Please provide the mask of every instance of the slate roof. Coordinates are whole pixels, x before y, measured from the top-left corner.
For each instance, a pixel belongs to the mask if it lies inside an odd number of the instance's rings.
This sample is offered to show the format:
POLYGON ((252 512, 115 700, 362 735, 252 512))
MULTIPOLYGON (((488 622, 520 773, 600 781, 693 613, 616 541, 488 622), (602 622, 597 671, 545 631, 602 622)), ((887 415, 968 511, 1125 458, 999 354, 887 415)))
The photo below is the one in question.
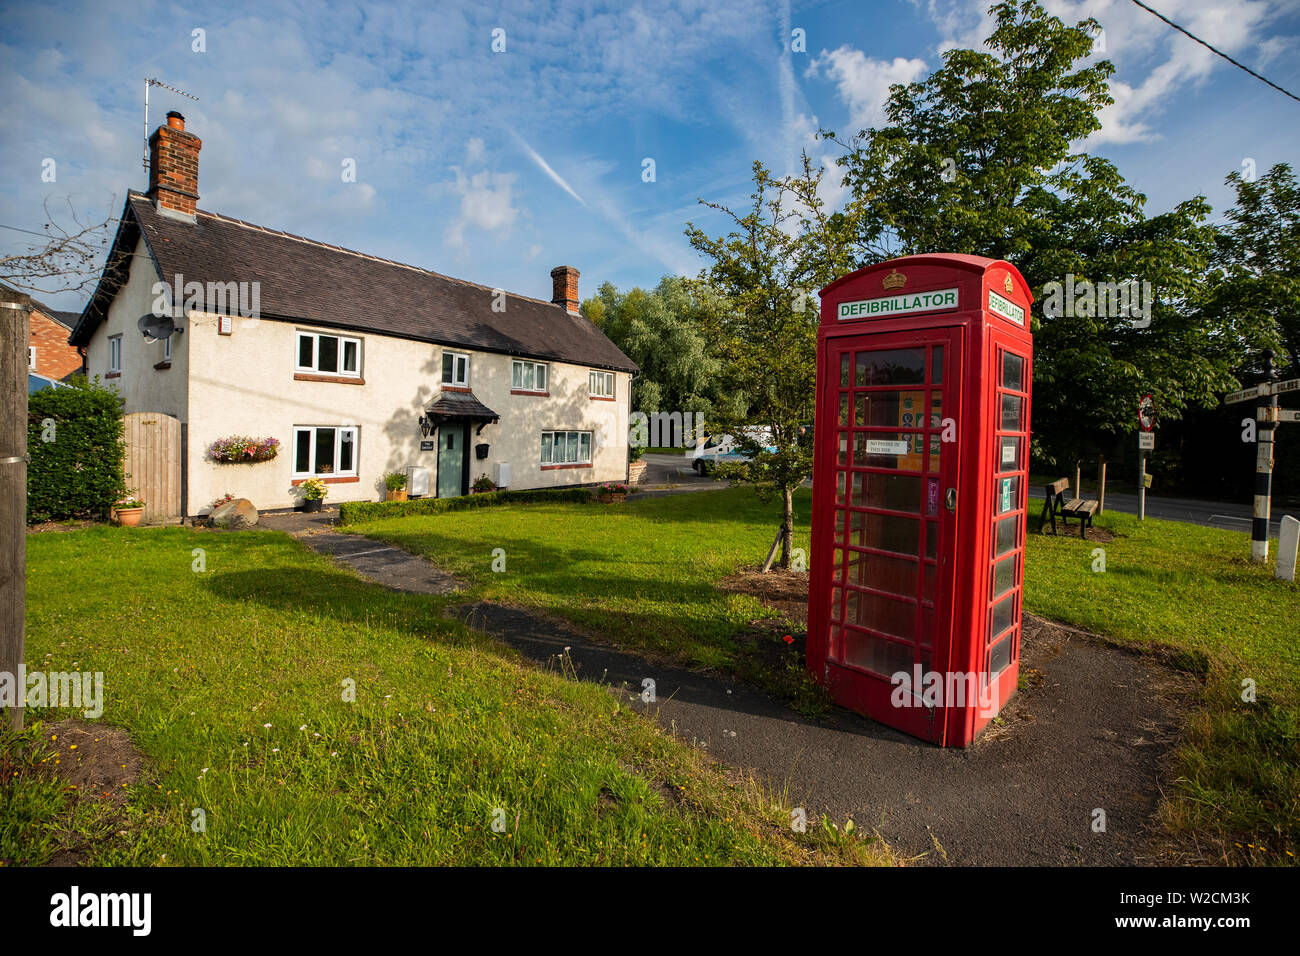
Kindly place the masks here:
MULTIPOLYGON (((495 289, 199 210, 194 223, 161 215, 144 195, 133 191, 129 194, 114 253, 121 256, 140 229, 165 282, 183 274, 184 282, 260 282, 260 317, 396 336, 414 340, 630 372, 639 368, 589 320, 543 300, 505 293, 505 311, 493 312, 495 289)), ((100 287, 73 334, 74 342, 88 340, 123 276, 111 255, 100 287)))

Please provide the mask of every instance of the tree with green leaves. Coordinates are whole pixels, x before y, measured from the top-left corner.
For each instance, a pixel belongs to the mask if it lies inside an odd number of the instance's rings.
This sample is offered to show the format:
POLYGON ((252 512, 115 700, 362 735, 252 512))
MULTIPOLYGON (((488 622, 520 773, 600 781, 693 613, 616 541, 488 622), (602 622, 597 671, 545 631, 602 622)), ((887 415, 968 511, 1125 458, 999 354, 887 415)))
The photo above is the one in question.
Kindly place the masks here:
POLYGON ((1203 279, 1215 247, 1207 202, 1198 196, 1157 217, 1144 215, 1145 196, 1127 184, 1114 165, 1077 147, 1101 126, 1099 112, 1113 102, 1107 88, 1113 65, 1091 57, 1098 24, 1090 19, 1068 26, 1032 0, 1005 0, 990 8, 996 24, 984 51, 958 49, 946 53, 941 67, 921 81, 892 87, 886 110, 888 126, 862 131, 848 143, 841 161, 862 228, 858 240, 867 262, 920 252, 968 253, 1010 260, 1025 276, 1040 304, 1055 297, 1056 285, 1133 290, 1135 300, 1149 293, 1150 311, 1118 309, 1088 293, 1035 320, 1035 418, 1040 460, 1076 452, 1080 435, 1132 430, 1137 397, 1150 392, 1162 417, 1178 417, 1188 406, 1211 406, 1230 384, 1240 345, 1203 311, 1203 279))
POLYGON ((731 478, 754 483, 763 499, 779 494, 782 504, 780 567, 790 568, 794 520, 793 493, 811 474, 813 451, 800 432, 813 419, 819 306, 815 291, 852 267, 856 227, 850 215, 828 211, 818 193, 825 169, 815 168, 805 154, 800 173, 777 178, 759 162, 753 163, 753 190, 749 207, 736 212, 720 202, 699 202, 729 219, 728 233, 716 237, 688 222, 686 233, 693 247, 710 262, 693 285, 711 287, 725 299, 724 307, 709 312, 705 326, 722 363, 721 378, 730 392, 745 396, 745 407, 716 412, 710 431, 731 433, 751 461, 727 469, 731 478))
POLYGON ((719 385, 720 364, 705 331, 706 317, 721 307, 719 296, 707 286, 694 287, 679 277, 665 276, 653 290, 637 288, 622 294, 609 282, 604 283, 595 296, 584 301, 581 309, 642 371, 633 381, 632 410, 650 414, 663 411, 688 412, 710 418, 715 405, 727 400, 719 385))
POLYGON ((1236 205, 1226 213, 1227 223, 1218 233, 1215 265, 1206 311, 1218 319, 1228 335, 1233 333, 1243 345, 1243 359, 1247 345, 1280 348, 1285 352, 1278 364, 1300 376, 1300 187, 1289 164, 1279 163, 1258 179, 1248 179, 1236 170, 1226 180, 1236 191, 1236 205))

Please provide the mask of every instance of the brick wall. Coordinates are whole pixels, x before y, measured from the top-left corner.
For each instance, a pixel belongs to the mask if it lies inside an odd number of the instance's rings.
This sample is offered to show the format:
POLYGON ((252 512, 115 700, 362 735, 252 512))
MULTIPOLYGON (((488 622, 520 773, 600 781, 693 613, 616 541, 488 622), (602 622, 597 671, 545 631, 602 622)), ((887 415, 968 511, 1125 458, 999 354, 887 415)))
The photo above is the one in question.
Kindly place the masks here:
POLYGON ((76 348, 68 344, 69 330, 34 308, 30 315, 30 346, 36 347, 36 365, 33 372, 58 380, 82 366, 82 359, 76 348))

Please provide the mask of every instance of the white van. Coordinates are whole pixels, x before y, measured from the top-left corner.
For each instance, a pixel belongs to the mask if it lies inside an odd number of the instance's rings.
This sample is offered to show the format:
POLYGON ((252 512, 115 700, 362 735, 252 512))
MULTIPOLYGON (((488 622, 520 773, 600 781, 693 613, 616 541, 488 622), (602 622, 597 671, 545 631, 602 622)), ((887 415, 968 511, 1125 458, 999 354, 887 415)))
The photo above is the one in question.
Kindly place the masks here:
MULTIPOLYGON (((700 476, 706 476, 717 464, 750 461, 751 457, 743 452, 735 436, 728 434, 708 435, 704 442, 698 442, 691 453, 693 470, 700 476)), ((744 434, 764 444, 764 449, 770 453, 775 453, 777 449, 772 442, 771 429, 764 427, 745 428, 744 434)))

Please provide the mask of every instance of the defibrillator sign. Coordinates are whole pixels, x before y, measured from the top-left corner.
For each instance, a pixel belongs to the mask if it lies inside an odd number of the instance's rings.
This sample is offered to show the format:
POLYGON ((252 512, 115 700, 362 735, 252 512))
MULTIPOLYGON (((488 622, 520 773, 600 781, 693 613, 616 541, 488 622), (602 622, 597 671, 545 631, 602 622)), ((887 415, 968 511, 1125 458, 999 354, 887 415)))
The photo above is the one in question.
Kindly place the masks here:
POLYGON ((958 288, 950 288, 926 293, 908 293, 876 298, 840 303, 837 310, 837 320, 855 319, 865 317, 891 316, 941 310, 955 310, 958 306, 958 288))

